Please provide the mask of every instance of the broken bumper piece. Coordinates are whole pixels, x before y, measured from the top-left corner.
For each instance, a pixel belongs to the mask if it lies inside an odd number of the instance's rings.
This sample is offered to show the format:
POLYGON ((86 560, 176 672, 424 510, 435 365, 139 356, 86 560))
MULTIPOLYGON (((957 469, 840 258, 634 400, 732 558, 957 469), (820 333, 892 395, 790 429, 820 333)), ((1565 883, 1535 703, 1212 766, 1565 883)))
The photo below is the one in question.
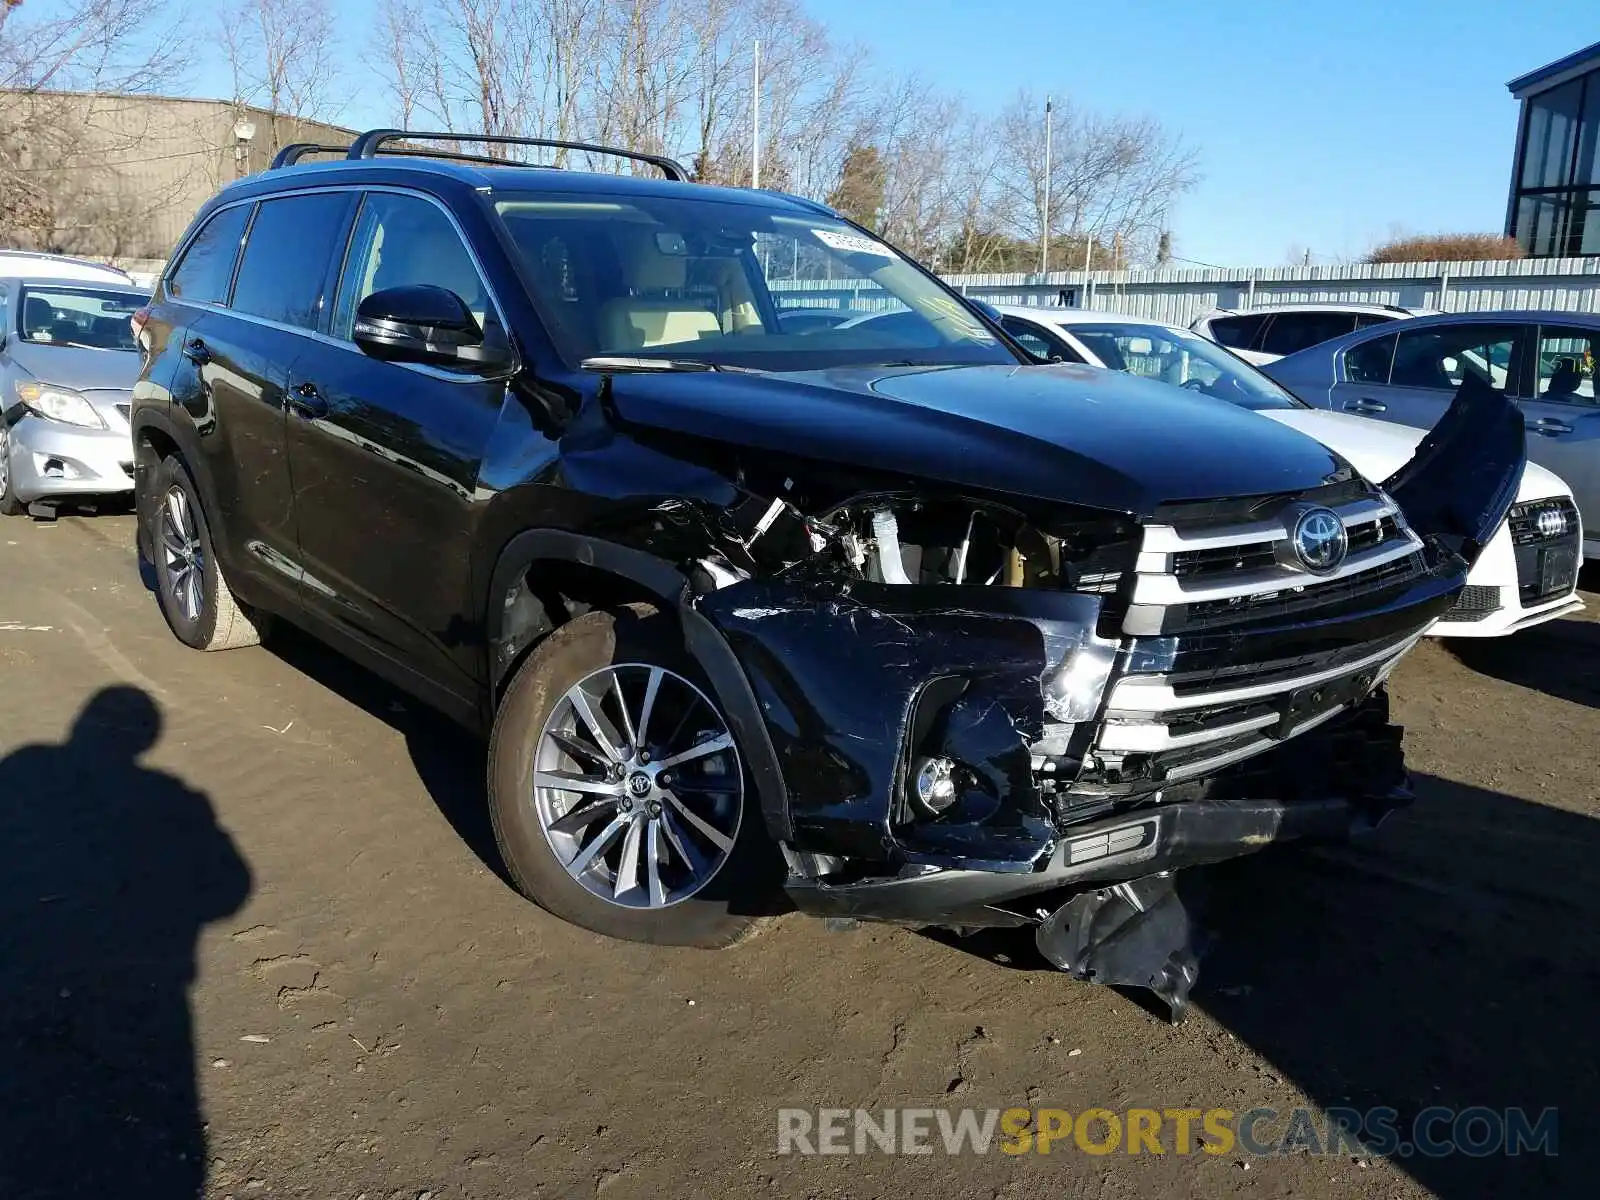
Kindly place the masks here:
POLYGON ((895 875, 833 881, 825 877, 791 881, 788 890, 799 908, 814 914, 962 928, 1026 925, 1050 916, 1059 891, 1093 889, 1184 868, 1227 860, 1290 841, 1341 841, 1372 830, 1390 811, 1411 801, 1410 788, 1402 783, 1384 796, 1286 801, 1266 799, 1207 799, 1158 805, 1073 828, 1039 869, 1014 873, 908 865, 895 875))

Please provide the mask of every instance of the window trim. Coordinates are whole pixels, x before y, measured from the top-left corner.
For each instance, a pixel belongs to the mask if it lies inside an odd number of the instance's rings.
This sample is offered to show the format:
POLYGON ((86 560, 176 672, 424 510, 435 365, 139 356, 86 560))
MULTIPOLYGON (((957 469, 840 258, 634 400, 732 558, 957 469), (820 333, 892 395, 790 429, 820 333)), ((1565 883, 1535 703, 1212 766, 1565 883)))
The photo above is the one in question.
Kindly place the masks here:
MULTIPOLYGON (((523 370, 523 359, 512 330, 504 316, 506 310, 495 291, 481 259, 451 208, 437 197, 420 189, 383 184, 340 183, 321 186, 300 187, 244 197, 219 206, 189 233, 161 277, 162 291, 166 293, 170 277, 180 266, 200 231, 225 209, 260 204, 267 200, 312 193, 343 192, 357 193, 361 202, 369 192, 395 193, 420 198, 440 209, 456 230, 484 283, 486 292, 506 334, 512 362, 502 371, 491 375, 462 374, 420 363, 390 363, 445 382, 472 385, 512 378, 523 370)), ((243 246, 253 228, 255 213, 250 213, 230 281, 226 303, 202 302, 164 295, 167 300, 277 330, 305 337, 374 361, 352 341, 337 338, 320 329, 310 329, 239 311, 231 306, 234 285, 243 256, 243 246)), ((346 218, 344 248, 339 257, 339 272, 334 281, 335 295, 342 280, 354 226, 353 218, 346 218)))

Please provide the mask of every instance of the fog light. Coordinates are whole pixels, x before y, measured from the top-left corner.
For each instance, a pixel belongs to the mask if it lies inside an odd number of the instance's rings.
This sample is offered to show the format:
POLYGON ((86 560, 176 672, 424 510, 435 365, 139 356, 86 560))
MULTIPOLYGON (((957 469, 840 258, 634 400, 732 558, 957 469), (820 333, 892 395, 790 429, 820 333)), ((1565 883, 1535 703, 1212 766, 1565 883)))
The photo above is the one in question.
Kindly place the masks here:
POLYGON ((913 764, 911 791, 914 802, 929 815, 937 816, 949 808, 956 800, 955 763, 948 758, 940 756, 920 757, 913 764))

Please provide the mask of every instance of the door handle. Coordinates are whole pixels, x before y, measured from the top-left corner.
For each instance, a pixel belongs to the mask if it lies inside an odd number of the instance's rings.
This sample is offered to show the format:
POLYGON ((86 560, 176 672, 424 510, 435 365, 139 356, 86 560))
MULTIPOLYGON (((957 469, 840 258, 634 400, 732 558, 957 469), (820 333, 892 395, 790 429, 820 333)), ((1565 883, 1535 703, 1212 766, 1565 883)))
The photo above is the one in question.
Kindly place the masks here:
POLYGON ((1373 414, 1386 412, 1388 406, 1384 403, 1367 397, 1345 402, 1344 407, 1346 411, 1373 414))
POLYGON ((308 381, 295 386, 288 395, 289 406, 296 414, 306 419, 316 419, 326 416, 330 407, 328 402, 313 382, 308 381))
POLYGON ((203 367, 212 362, 212 355, 206 343, 201 338, 194 338, 185 345, 182 352, 185 357, 198 366, 203 367))
POLYGON ((1559 436, 1573 432, 1573 425, 1556 418, 1544 417, 1537 420, 1534 424, 1534 429, 1539 433, 1546 436, 1559 436))

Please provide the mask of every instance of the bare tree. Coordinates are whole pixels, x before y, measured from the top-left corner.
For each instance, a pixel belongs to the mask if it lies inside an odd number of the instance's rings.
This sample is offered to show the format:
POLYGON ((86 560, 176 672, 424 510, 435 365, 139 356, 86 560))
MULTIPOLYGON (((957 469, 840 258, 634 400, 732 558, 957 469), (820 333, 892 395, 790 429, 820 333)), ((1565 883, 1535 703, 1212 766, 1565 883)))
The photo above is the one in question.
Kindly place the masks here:
POLYGON ((1056 104, 1051 162, 1050 211, 1045 213, 1043 104, 1034 92, 1021 91, 1000 116, 1000 129, 1011 156, 999 184, 1016 207, 1015 215, 1028 235, 1037 240, 1047 225, 1053 236, 1064 227, 1082 250, 1088 240, 1102 247, 1120 241, 1129 254, 1153 255, 1163 218, 1175 198, 1198 183, 1197 158, 1193 150, 1151 118, 1096 114, 1067 101, 1056 104))
POLYGON ((305 120, 334 121, 346 102, 341 92, 340 57, 333 12, 327 0, 235 0, 233 6, 219 10, 215 16, 216 32, 232 74, 234 104, 262 108, 272 115, 267 143, 272 151, 298 136, 298 125, 305 120))

